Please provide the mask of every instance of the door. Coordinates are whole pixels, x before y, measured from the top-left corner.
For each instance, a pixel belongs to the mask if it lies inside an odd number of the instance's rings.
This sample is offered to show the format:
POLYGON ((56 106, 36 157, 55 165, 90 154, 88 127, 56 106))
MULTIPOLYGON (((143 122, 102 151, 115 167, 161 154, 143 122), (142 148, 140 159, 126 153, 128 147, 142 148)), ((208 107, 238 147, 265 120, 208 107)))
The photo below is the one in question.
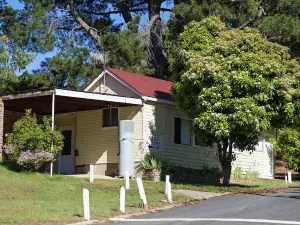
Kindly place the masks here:
POLYGON ((73 136, 73 129, 71 128, 65 128, 61 130, 63 137, 64 135, 63 145, 63 149, 60 153, 59 158, 59 173, 68 174, 74 173, 75 169, 75 157, 74 153, 73 136))

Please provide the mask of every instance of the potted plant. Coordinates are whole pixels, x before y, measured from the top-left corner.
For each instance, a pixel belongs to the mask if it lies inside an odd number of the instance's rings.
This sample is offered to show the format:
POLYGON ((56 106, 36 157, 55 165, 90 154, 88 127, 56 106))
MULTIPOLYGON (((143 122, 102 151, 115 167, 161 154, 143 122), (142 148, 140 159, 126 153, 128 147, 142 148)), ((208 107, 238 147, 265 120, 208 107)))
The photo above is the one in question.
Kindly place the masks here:
POLYGON ((157 182, 159 182, 161 178, 162 167, 163 167, 166 160, 162 158, 152 154, 146 154, 141 161, 139 168, 143 173, 143 179, 147 180, 151 180, 157 182))

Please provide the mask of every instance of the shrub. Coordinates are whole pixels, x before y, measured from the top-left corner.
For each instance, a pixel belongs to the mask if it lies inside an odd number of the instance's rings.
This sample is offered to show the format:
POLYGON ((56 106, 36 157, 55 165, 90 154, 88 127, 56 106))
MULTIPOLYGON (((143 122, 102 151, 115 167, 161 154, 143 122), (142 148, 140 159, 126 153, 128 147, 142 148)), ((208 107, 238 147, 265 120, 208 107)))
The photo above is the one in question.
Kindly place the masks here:
POLYGON ((47 162, 53 161, 57 153, 62 150, 63 146, 63 136, 60 132, 51 129, 51 121, 48 117, 43 117, 39 122, 35 114, 32 113, 31 110, 26 110, 26 114, 13 125, 13 129, 12 133, 8 135, 8 142, 11 147, 7 147, 6 151, 11 151, 12 149, 13 154, 9 153, 14 157, 11 157, 17 164, 21 166, 25 169, 35 171, 40 170, 44 167, 47 162), (53 149, 50 148, 53 142, 53 149))
POLYGON ((163 169, 168 164, 168 160, 165 159, 161 157, 157 156, 153 154, 146 154, 141 161, 140 166, 141 169, 163 169))
POLYGON ((41 123, 38 123, 37 116, 30 111, 32 110, 26 110, 26 114, 22 118, 15 122, 12 133, 8 135, 8 143, 12 144, 15 153, 19 157, 19 151, 26 150, 37 151, 35 150, 51 152, 51 144, 53 140, 53 153, 57 153, 61 151, 63 146, 63 137, 61 133, 55 130, 52 131, 51 126, 51 119, 47 118, 48 117, 43 117, 41 123))
POLYGON ((237 179, 242 178, 242 168, 240 167, 235 167, 234 171, 233 172, 233 178, 237 179))
POLYGON ((2 147, 2 151, 5 159, 12 159, 13 157, 13 152, 14 154, 13 147, 11 144, 4 144, 2 147))
POLYGON ((25 169, 33 171, 41 171, 47 163, 51 162, 54 158, 54 154, 49 152, 41 151, 40 152, 36 151, 32 151, 28 150, 28 151, 21 152, 19 157, 17 161, 17 164, 21 166, 25 169))
POLYGON ((248 179, 258 179, 260 175, 261 174, 257 171, 252 170, 248 170, 247 172, 246 170, 245 178, 248 179))

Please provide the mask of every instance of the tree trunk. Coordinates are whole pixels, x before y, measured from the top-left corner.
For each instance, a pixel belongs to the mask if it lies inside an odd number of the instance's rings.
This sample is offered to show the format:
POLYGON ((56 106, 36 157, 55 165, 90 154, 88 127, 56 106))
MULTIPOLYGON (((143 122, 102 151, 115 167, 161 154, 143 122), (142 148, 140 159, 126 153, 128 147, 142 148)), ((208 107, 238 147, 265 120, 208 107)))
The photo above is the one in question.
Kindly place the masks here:
POLYGON ((117 6, 121 11, 122 16, 125 22, 126 23, 130 22, 132 19, 132 17, 130 13, 130 9, 127 1, 125 0, 119 0, 117 4, 116 4, 117 6))
POLYGON ((155 69, 155 76, 159 78, 165 78, 165 73, 168 63, 167 58, 164 52, 163 47, 164 46, 162 32, 162 22, 160 16, 160 9, 161 1, 159 0, 149 0, 148 3, 149 22, 150 36, 147 45, 149 57, 148 61, 155 69))
POLYGON ((233 157, 233 151, 232 153, 233 147, 233 142, 230 140, 226 139, 219 143, 218 144, 218 156, 220 164, 222 168, 223 178, 223 185, 225 186, 229 186, 230 182, 232 165, 231 165, 233 157))
POLYGON ((222 165, 223 181, 223 185, 225 186, 229 186, 230 182, 231 174, 231 168, 232 170, 231 162, 229 163, 224 163, 223 165, 221 164, 222 165))

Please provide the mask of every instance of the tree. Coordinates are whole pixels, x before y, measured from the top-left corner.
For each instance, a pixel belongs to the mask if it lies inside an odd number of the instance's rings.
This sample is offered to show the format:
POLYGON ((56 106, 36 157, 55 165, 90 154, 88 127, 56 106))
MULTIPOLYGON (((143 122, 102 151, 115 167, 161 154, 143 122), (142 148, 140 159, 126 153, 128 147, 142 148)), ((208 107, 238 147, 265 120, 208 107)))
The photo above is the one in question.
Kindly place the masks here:
MULTIPOLYGON (((54 34, 58 37, 68 37, 71 33, 79 40, 88 45, 92 48, 105 51, 103 47, 104 36, 108 33, 114 32, 118 33, 123 25, 132 22, 137 15, 147 13, 149 18, 149 22, 146 34, 147 38, 144 38, 144 47, 143 51, 146 51, 148 58, 148 66, 155 69, 155 76, 163 78, 164 73, 168 65, 168 61, 164 52, 163 43, 163 22, 161 21, 160 12, 165 11, 170 11, 170 9, 162 8, 161 5, 166 0, 148 0, 150 1, 128 0, 117 1, 115 0, 105 1, 87 0, 89 1, 77 0, 61 0, 57 1, 47 0, 43 1, 33 0, 22 1, 25 5, 24 11, 29 15, 33 15, 36 27, 33 30, 48 34, 54 34), (113 21, 109 15, 121 15, 124 21, 113 21)), ((127 29, 131 29, 128 25, 127 29)))
POLYGON ((76 90, 83 90, 85 86, 93 80, 97 76, 101 73, 103 63, 93 58, 89 50, 85 47, 76 46, 76 45, 72 43, 66 42, 58 54, 51 58, 48 58, 41 63, 41 67, 39 70, 35 70, 33 76, 26 77, 31 79, 27 80, 31 87, 36 84, 39 86, 40 83, 35 81, 43 80, 44 87, 54 87, 71 89, 76 90))
POLYGON ((169 33, 169 37, 173 40, 177 39, 179 33, 183 32, 184 26, 193 21, 200 21, 210 16, 219 16, 224 21, 225 21, 228 27, 233 28, 242 29, 248 26, 249 27, 257 28, 268 40, 290 47, 290 53, 295 57, 299 57, 300 41, 300 1, 298 0, 241 0, 237 1, 229 0, 191 0, 183 3, 177 4, 173 10, 173 14, 168 23, 169 33))
POLYGON ((298 129, 289 128, 285 128, 280 130, 279 131, 276 139, 273 138, 272 142, 275 150, 277 154, 281 156, 283 160, 287 163, 288 167, 289 168, 294 170, 300 173, 300 133, 298 129))
POLYGON ((228 185, 230 181, 231 165, 235 157, 234 148, 243 151, 254 151, 257 144, 260 133, 271 126, 280 126, 295 116, 298 112, 296 105, 299 98, 299 84, 300 68, 297 62, 291 59, 287 48, 267 41, 255 29, 245 28, 243 30, 229 29, 216 17, 211 17, 199 22, 191 22, 186 26, 184 31, 180 36, 180 49, 177 55, 171 59, 171 68, 174 75, 174 82, 173 93, 178 104, 191 118, 195 118, 195 126, 193 130, 203 145, 208 146, 217 145, 218 156, 222 169, 224 178, 223 185, 228 185))

